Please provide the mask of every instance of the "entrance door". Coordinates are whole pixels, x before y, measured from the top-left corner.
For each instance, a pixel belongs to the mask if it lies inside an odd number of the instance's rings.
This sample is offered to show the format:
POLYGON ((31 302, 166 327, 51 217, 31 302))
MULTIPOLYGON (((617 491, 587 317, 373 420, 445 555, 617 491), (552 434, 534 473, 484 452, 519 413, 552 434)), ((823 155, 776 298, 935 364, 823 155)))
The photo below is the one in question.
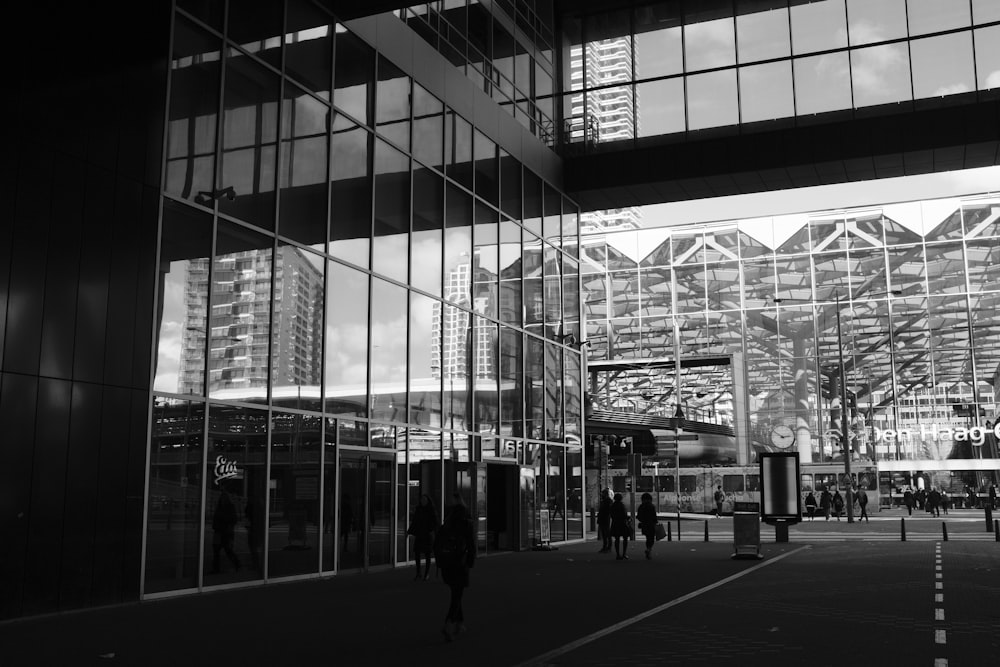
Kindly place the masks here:
POLYGON ((350 450, 341 451, 339 471, 341 495, 339 501, 338 566, 340 570, 366 570, 370 568, 392 564, 393 516, 393 465, 390 456, 350 450))
POLYGON ((536 499, 535 495, 536 477, 534 467, 520 466, 519 491, 518 533, 519 537, 518 550, 530 550, 535 545, 536 537, 536 499))
POLYGON ((494 463, 486 464, 487 479, 486 490, 487 528, 487 543, 489 551, 506 550, 515 550, 518 546, 516 539, 518 520, 518 467, 514 465, 494 463))

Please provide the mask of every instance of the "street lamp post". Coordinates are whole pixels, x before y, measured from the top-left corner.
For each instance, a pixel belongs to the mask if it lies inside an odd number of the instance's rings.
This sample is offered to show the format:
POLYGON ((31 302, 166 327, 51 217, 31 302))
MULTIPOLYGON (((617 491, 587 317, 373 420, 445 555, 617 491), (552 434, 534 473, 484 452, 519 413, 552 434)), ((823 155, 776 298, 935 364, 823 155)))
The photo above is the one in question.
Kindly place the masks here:
POLYGON ((846 371, 843 353, 843 341, 841 327, 839 294, 836 294, 836 314, 838 349, 839 375, 841 402, 841 425, 844 450, 845 472, 847 479, 846 501, 847 511, 847 523, 854 523, 851 463, 852 448, 850 441, 850 434, 848 422, 848 413, 846 379, 846 371))

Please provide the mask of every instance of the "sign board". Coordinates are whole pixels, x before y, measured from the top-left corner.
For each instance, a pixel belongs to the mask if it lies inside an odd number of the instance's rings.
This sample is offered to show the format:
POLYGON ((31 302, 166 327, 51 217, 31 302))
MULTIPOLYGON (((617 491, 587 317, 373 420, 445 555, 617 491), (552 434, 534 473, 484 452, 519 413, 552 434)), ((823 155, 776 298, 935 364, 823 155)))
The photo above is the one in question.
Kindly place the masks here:
POLYGON ((734 550, 732 558, 736 559, 745 558, 761 559, 763 557, 760 552, 760 518, 758 512, 744 512, 734 511, 733 516, 733 528, 734 550))
POLYGON ((768 452, 759 454, 760 473, 762 520, 767 523, 798 523, 801 519, 801 496, 799 486, 799 452, 768 452))
POLYGON ((542 509, 540 512, 540 540, 542 544, 549 544, 550 540, 550 518, 548 509, 542 509))

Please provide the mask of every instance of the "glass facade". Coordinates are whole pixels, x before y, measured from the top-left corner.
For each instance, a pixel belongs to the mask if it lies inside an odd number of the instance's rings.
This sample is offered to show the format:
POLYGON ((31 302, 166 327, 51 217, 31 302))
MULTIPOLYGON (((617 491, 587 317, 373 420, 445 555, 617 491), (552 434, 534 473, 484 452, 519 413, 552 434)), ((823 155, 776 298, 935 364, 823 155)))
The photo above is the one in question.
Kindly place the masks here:
POLYGON ((1000 60, 996 51, 997 13, 990 2, 952 2, 944 0, 822 0, 813 2, 745 0, 664 0, 593 14, 563 17, 561 52, 563 143, 592 144, 740 125, 808 118, 821 114, 849 111, 876 113, 881 106, 895 111, 905 104, 917 108, 953 102, 963 94, 993 95, 1000 86, 1000 60))
MULTIPOLYGON (((426 492, 440 509, 458 492, 480 521, 483 549, 528 548, 535 542, 537 514, 521 516, 516 507, 555 507, 552 535, 555 540, 582 539, 582 417, 579 301, 562 293, 579 294, 578 211, 557 189, 515 159, 486 132, 432 94, 348 27, 309 3, 288 1, 283 38, 280 17, 231 17, 224 26, 181 8, 176 9, 161 228, 157 351, 144 583, 146 594, 393 564, 409 559, 405 530, 411 506, 426 492), (518 499, 525 474, 540 498, 518 499), (515 473, 491 469, 506 462, 515 473)), ((510 81, 518 81, 512 57, 510 81)))
POLYGON ((996 263, 1000 245, 1000 200, 995 193, 965 198, 917 201, 875 207, 661 228, 584 226, 581 249, 584 303, 591 370, 613 362, 667 361, 610 377, 592 374, 591 399, 596 407, 670 417, 677 405, 673 364, 676 349, 684 360, 741 358, 728 377, 713 366, 683 369, 680 402, 688 419, 729 426, 750 436, 738 460, 753 461, 756 453, 775 449, 770 433, 776 426, 789 427, 802 462, 844 461, 844 430, 852 460, 872 463, 897 486, 917 485, 917 476, 960 497, 966 485, 981 490, 998 481, 1000 460, 995 429, 1000 413, 1000 316, 996 315, 1000 284, 996 263), (741 424, 736 403, 743 402, 748 418, 741 424))

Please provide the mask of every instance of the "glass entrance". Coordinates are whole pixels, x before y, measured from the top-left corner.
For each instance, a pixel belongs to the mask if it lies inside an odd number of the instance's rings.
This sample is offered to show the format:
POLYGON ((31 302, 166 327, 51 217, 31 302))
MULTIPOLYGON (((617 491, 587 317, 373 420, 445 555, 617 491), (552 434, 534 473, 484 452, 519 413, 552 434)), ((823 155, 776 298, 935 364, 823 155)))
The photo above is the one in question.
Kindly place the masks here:
POLYGON ((340 481, 338 548, 339 570, 366 569, 392 564, 392 529, 393 465, 390 456, 373 454, 366 452, 342 451, 340 455, 339 477, 340 481))

